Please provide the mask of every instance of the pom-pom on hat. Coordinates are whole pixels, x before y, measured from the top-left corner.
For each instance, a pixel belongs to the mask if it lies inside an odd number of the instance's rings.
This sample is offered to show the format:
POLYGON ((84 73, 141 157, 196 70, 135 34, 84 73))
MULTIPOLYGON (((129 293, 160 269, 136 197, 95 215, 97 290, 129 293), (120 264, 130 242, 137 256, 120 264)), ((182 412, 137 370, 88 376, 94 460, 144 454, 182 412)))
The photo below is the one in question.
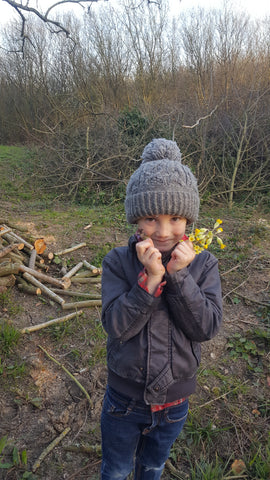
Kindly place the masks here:
POLYGON ((138 169, 133 173, 127 186, 125 204, 126 216, 129 223, 133 224, 140 218, 147 216, 162 215, 178 215, 187 219, 188 224, 195 222, 198 216, 200 203, 197 183, 196 179, 189 168, 181 163, 181 153, 176 142, 162 138, 152 140, 144 149, 142 156, 142 162, 138 169))

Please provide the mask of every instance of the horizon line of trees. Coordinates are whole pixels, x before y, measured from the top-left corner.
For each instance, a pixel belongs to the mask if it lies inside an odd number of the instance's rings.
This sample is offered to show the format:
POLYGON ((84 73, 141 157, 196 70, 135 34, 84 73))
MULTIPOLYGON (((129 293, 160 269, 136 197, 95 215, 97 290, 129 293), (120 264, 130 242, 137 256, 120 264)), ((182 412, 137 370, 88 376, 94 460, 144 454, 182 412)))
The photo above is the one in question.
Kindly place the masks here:
POLYGON ((124 185, 135 168, 146 143, 155 137, 164 137, 176 140, 183 154, 183 162, 189 165, 197 176, 201 195, 214 201, 225 201, 230 209, 235 201, 269 203, 270 152, 270 19, 252 21, 248 15, 233 13, 228 2, 221 10, 194 9, 178 18, 171 18, 165 1, 157 9, 154 4, 141 3, 132 9, 132 0, 115 9, 108 4, 96 12, 91 11, 80 20, 71 14, 65 14, 61 20, 72 33, 72 41, 48 31, 42 21, 32 19, 27 22, 27 39, 22 56, 17 47, 20 24, 15 21, 2 32, 0 55, 0 144, 30 144, 39 147, 39 172, 48 188, 55 188, 81 200, 93 191, 116 189, 124 185))

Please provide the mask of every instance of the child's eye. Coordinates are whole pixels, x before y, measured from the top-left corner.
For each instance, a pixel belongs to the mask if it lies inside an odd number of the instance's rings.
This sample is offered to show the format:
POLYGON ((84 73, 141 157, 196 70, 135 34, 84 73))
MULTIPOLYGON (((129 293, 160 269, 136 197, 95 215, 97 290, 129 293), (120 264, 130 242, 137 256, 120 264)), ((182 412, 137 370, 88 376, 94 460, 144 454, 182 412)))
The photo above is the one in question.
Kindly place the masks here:
POLYGON ((149 223, 152 223, 156 221, 156 218, 154 217, 149 217, 145 218, 145 221, 149 223))
POLYGON ((177 217, 173 217, 172 220, 173 222, 177 222, 181 220, 183 218, 178 216, 177 217))

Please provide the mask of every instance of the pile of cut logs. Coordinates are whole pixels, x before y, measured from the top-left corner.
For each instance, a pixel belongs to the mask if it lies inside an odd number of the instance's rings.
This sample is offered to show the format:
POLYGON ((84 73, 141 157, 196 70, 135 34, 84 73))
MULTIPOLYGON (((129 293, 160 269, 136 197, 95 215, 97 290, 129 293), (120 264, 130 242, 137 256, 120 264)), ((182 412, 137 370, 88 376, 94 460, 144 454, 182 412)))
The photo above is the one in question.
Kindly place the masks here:
POLYGON ((96 284, 100 283, 101 277, 101 269, 97 268, 89 263, 86 259, 81 261, 68 271, 66 267, 65 254, 69 253, 86 246, 84 242, 58 252, 53 252, 49 251, 43 238, 38 238, 30 241, 15 233, 16 230, 21 231, 26 231, 19 225, 14 225, 5 220, 0 226, 0 292, 4 292, 9 288, 15 285, 22 291, 29 294, 40 295, 44 295, 53 301, 61 305, 62 310, 68 310, 101 305, 101 294, 96 294, 84 293, 76 290, 72 291, 70 288, 72 284, 94 283, 96 284), (66 303, 65 296, 85 298, 83 300, 70 303, 66 303), (58 269, 57 278, 48 273, 52 265, 57 268, 61 266, 61 270, 58 269))

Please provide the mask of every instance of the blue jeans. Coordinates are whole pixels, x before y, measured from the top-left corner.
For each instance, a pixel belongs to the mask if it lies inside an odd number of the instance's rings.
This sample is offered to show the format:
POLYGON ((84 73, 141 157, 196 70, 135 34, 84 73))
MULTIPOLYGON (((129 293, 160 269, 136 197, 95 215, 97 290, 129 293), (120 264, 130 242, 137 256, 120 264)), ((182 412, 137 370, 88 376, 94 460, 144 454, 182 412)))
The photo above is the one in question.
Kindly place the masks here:
POLYGON ((169 456, 171 447, 184 426, 188 411, 188 399, 179 405, 167 408, 158 412, 151 412, 150 407, 142 402, 138 402, 122 395, 107 387, 104 399, 101 420, 102 444, 102 455, 101 480, 125 480, 135 467, 134 480, 156 480, 160 479, 166 461, 169 456))

